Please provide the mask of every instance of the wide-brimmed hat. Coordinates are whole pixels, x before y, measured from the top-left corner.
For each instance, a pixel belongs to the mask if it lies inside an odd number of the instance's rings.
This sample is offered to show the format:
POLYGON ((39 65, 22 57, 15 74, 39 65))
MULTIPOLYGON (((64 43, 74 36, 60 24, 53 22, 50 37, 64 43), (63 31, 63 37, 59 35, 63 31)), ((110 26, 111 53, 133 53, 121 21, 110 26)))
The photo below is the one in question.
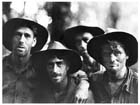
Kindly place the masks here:
POLYGON ((76 40, 75 40, 78 35, 79 37, 79 34, 86 32, 92 33, 90 34, 95 37, 96 36, 103 34, 104 34, 104 32, 101 28, 97 27, 93 27, 78 25, 80 26, 76 26, 68 29, 64 31, 62 41, 68 48, 76 50, 76 45, 75 47, 76 40))
POLYGON ((11 51, 12 49, 12 42, 11 44, 12 38, 16 29, 22 27, 22 26, 24 27, 28 27, 32 29, 32 28, 36 28, 35 29, 36 32, 34 33, 37 38, 37 42, 35 46, 36 47, 33 47, 31 51, 32 53, 36 51, 41 50, 44 45, 46 42, 48 38, 48 32, 46 28, 39 24, 33 21, 21 18, 15 18, 11 19, 7 22, 4 24, 3 29, 3 43, 6 48, 11 51))
POLYGON ((72 50, 65 47, 64 45, 57 41, 52 41, 54 42, 50 42, 47 50, 38 52, 33 54, 32 57, 33 63, 38 69, 40 65, 40 67, 45 67, 47 61, 49 57, 53 56, 53 55, 57 57, 62 57, 62 56, 66 57, 67 60, 70 64, 70 68, 68 72, 69 73, 71 74, 74 73, 80 69, 82 65, 82 62, 80 57, 78 53, 72 50))
POLYGON ((138 43, 135 37, 132 35, 128 33, 124 32, 109 32, 111 33, 106 33, 106 34, 95 37, 89 41, 87 48, 88 52, 90 55, 91 56, 97 61, 102 64, 101 53, 101 47, 104 45, 107 40, 113 41, 117 41, 124 45, 125 52, 126 51, 127 51, 129 55, 129 59, 127 61, 127 66, 130 66, 136 63, 138 58, 138 43))

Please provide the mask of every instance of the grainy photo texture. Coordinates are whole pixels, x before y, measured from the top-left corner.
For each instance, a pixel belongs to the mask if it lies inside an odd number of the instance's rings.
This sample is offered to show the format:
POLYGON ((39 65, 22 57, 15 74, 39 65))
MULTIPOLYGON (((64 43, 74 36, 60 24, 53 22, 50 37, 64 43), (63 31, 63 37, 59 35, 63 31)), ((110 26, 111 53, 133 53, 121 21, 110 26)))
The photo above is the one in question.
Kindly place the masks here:
POLYGON ((101 1, 103 2, 93 1, 88 2, 74 1, 76 2, 68 1, 63 2, 33 1, 2 1, 2 51, 2 102, 5 103, 138 103, 138 26, 138 2, 109 2, 101 1))

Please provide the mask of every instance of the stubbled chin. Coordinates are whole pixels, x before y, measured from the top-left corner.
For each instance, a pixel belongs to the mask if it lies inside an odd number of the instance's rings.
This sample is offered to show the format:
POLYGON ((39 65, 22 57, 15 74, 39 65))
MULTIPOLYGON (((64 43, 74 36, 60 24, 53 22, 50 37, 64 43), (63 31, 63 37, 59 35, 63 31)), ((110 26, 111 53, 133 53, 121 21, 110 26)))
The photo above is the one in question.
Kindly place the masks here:
POLYGON ((54 80, 52 81, 59 82, 61 78, 59 77, 55 77, 51 79, 54 80))
POLYGON ((17 50, 16 53, 21 56, 24 56, 25 55, 25 51, 23 50, 17 50))
POLYGON ((107 67, 109 70, 113 70, 115 71, 119 68, 117 66, 109 67, 111 66, 107 67))

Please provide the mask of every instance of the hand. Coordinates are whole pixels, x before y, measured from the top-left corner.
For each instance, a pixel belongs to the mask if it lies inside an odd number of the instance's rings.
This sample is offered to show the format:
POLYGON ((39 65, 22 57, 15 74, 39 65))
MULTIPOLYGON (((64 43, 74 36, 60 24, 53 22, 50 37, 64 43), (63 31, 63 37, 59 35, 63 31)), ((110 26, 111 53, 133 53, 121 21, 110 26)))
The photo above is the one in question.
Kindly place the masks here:
POLYGON ((88 91, 89 83, 87 81, 83 80, 82 81, 79 85, 76 91, 75 97, 74 98, 74 102, 77 103, 86 103, 88 98, 88 91))
POLYGON ((86 103, 88 98, 88 90, 80 89, 78 89, 75 96, 74 101, 76 103, 86 103))

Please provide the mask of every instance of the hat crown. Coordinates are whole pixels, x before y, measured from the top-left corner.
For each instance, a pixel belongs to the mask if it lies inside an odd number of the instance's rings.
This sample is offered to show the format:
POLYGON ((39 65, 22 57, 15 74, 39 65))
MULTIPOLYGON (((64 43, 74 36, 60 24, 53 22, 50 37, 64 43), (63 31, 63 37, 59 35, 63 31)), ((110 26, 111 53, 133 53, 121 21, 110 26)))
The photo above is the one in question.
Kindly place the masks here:
POLYGON ((48 46, 48 50, 52 49, 51 50, 53 49, 58 50, 68 50, 68 48, 64 46, 64 45, 57 41, 54 41, 50 42, 48 46))

